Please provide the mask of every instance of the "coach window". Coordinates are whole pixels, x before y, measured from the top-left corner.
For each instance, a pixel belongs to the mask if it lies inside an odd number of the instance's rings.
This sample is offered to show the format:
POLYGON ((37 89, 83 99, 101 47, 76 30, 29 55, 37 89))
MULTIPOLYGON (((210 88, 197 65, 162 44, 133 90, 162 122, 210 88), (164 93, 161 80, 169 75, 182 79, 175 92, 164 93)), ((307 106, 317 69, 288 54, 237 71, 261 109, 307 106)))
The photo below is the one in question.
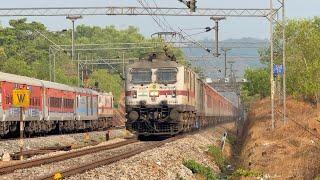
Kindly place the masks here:
POLYGON ((60 98, 50 97, 50 107, 60 108, 62 104, 62 99, 60 98))
POLYGON ((137 84, 144 84, 151 83, 152 81, 152 73, 151 69, 132 69, 131 72, 131 77, 132 75, 131 81, 132 83, 137 84))
POLYGON ((74 100, 72 99, 64 99, 64 108, 72 109, 74 105, 74 100))
POLYGON ((157 77, 157 81, 158 83, 169 84, 175 83, 177 80, 177 69, 173 68, 167 68, 165 69, 158 69, 156 73, 157 77))

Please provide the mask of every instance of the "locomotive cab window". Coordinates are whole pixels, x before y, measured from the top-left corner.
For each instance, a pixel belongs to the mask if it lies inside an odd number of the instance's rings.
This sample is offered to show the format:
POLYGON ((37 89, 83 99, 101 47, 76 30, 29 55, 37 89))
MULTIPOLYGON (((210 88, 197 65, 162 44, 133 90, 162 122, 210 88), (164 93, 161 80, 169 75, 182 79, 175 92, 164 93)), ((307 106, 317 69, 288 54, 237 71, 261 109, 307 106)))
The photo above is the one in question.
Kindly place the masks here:
POLYGON ((144 84, 151 83, 152 72, 151 69, 132 69, 131 72, 131 77, 132 75, 131 81, 132 83, 137 84, 144 84))
POLYGON ((173 68, 167 68, 165 69, 158 69, 156 73, 157 78, 157 82, 159 83, 168 84, 175 83, 177 80, 177 69, 173 68))

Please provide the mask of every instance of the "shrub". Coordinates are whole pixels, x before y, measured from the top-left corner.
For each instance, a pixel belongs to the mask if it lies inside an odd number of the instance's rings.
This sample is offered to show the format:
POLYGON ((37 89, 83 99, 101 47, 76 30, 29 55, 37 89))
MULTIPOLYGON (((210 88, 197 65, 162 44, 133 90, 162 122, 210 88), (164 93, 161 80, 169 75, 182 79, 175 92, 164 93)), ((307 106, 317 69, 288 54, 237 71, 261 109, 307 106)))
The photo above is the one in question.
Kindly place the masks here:
POLYGON ((232 175, 234 177, 242 177, 240 176, 249 177, 263 177, 263 173, 261 172, 256 171, 252 170, 248 170, 240 168, 236 170, 232 175))
POLYGON ((183 164, 185 166, 189 169, 195 174, 199 174, 204 176, 208 180, 216 180, 216 178, 215 174, 211 168, 203 165, 193 160, 186 160, 188 161, 184 161, 183 164))
POLYGON ((223 155, 221 150, 219 150, 221 149, 215 146, 209 146, 208 152, 213 158, 213 159, 220 169, 221 171, 225 171, 225 168, 226 160, 223 155))

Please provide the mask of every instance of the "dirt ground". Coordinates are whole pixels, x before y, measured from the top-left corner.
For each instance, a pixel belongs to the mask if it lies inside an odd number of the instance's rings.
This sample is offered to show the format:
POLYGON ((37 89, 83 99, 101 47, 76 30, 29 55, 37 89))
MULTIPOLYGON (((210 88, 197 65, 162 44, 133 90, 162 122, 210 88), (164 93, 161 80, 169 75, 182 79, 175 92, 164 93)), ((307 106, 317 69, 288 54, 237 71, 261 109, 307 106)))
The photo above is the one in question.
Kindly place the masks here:
POLYGON ((271 116, 270 99, 265 99, 252 104, 248 117, 247 125, 243 137, 243 141, 239 160, 242 167, 251 170, 262 172, 265 177, 272 179, 313 179, 320 175, 320 110, 318 110, 305 103, 289 99, 287 103, 288 112, 288 116, 286 124, 281 119, 278 112, 276 116, 276 126, 273 131, 271 127, 271 116))

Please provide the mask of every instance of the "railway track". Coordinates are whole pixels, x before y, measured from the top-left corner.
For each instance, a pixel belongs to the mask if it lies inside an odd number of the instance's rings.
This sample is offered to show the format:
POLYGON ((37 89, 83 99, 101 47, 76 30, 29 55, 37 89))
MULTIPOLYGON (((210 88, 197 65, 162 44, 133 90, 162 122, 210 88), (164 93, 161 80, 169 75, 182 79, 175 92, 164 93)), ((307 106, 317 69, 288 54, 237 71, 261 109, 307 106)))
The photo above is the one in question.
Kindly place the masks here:
POLYGON ((101 151, 113 149, 128 145, 134 143, 138 142, 138 140, 136 139, 130 139, 125 141, 107 145, 99 146, 97 146, 85 149, 74 151, 69 152, 52 156, 51 157, 47 157, 36 159, 24 161, 4 166, 0 166, 0 175, 8 174, 15 171, 16 170, 20 169, 24 169, 38 166, 42 165, 61 161, 78 157, 93 153, 96 153, 101 151))
POLYGON ((61 171, 56 171, 56 173, 50 173, 43 176, 36 177, 35 179, 38 180, 51 180, 56 176, 63 178, 69 177, 73 175, 80 174, 92 169, 105 165, 108 165, 121 160, 124 159, 128 158, 141 153, 161 146, 167 143, 172 142, 178 139, 185 137, 185 135, 175 137, 171 138, 161 141, 156 141, 146 145, 142 147, 137 148, 133 150, 124 152, 120 154, 113 156, 107 156, 106 158, 98 160, 88 163, 79 165, 79 166, 68 168, 70 169, 59 170, 61 171))
POLYGON ((188 135, 199 133, 199 131, 195 131, 177 136, 167 139, 160 141, 148 141, 140 145, 133 148, 125 148, 126 145, 128 145, 140 142, 139 140, 135 139, 131 139, 121 142, 109 145, 99 146, 81 150, 60 154, 52 156, 21 162, 10 165, 4 166, 0 166, 0 175, 3 175, 12 173, 18 169, 27 169, 36 167, 41 165, 50 164, 61 161, 68 160, 75 158, 84 156, 90 154, 98 153, 103 152, 106 150, 111 150, 123 147, 123 152, 113 154, 111 153, 96 159, 94 158, 86 163, 76 163, 67 168, 57 169, 51 171, 47 174, 43 174, 37 177, 32 177, 32 179, 40 179, 38 180, 47 179, 52 179, 56 176, 64 178, 83 173, 87 171, 104 165, 108 165, 123 159, 125 159, 141 153, 145 151, 153 149, 161 146, 165 144, 182 138, 188 135))

